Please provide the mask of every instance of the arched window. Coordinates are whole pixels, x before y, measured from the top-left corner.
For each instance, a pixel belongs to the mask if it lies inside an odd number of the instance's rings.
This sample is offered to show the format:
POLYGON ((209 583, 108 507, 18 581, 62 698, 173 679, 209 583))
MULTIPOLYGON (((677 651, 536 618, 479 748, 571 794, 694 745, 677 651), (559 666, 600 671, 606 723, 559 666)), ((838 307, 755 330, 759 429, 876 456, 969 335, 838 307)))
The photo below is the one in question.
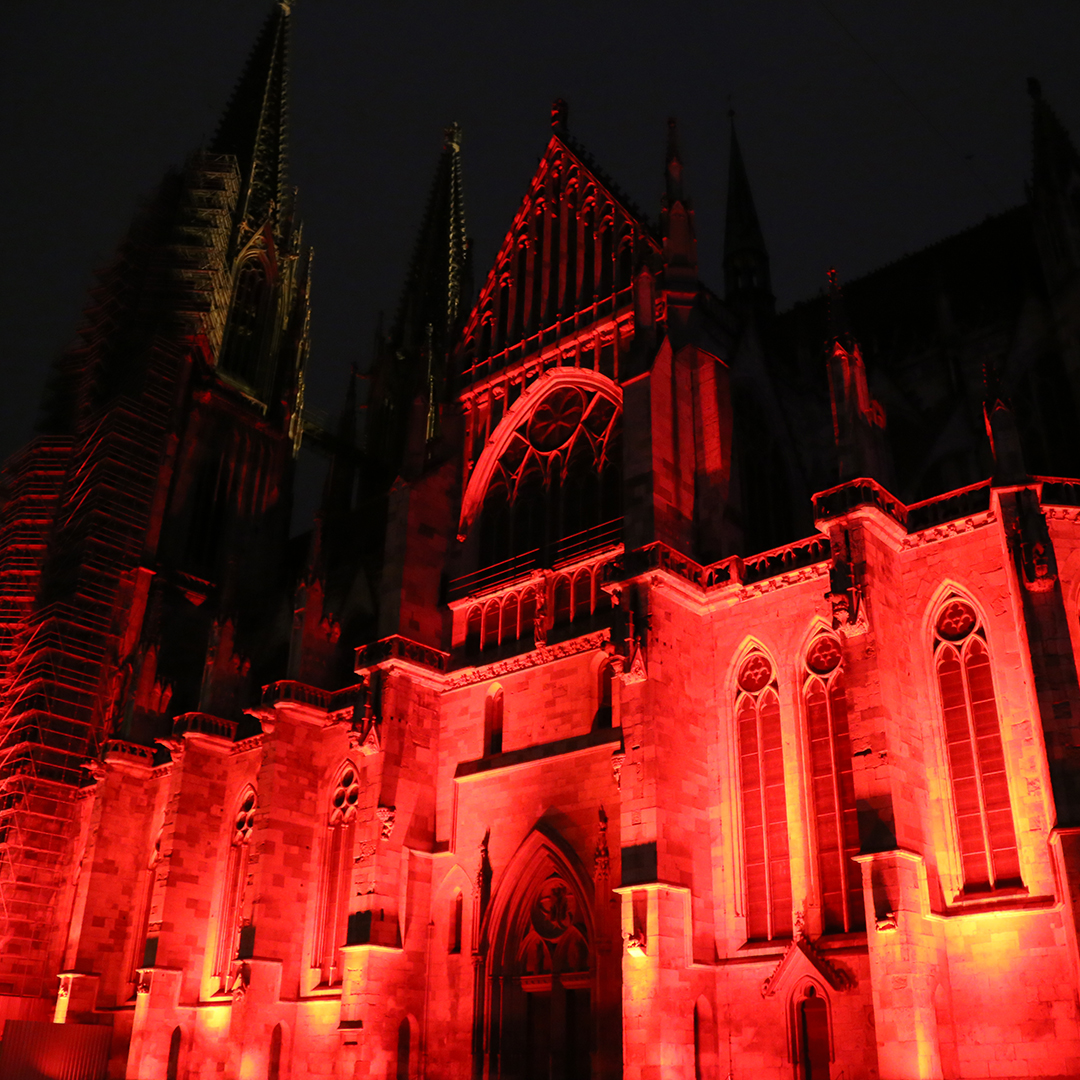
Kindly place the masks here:
POLYGON ((451 904, 450 911, 449 946, 448 951, 452 954, 458 954, 462 952, 463 929, 463 911, 464 901, 462 892, 459 888, 454 894, 451 904))
POLYGON ((740 667, 735 711, 738 733, 744 862, 745 866, 745 908, 748 940, 767 940, 790 937, 792 930, 792 907, 784 768, 779 702, 773 664, 762 652, 754 650, 744 659, 740 667))
POLYGON ((468 612, 466 631, 466 650, 471 653, 479 651, 480 647, 483 612, 479 606, 475 606, 468 612))
POLYGON ((233 828, 222 898, 216 954, 215 973, 220 980, 223 988, 228 978, 231 962, 238 953, 241 943, 241 935, 245 922, 245 896, 250 858, 250 841, 253 828, 257 802, 254 788, 248 787, 239 800, 233 820, 233 828))
POLYGON ((940 692, 957 835, 961 860, 964 892, 978 892, 1021 885, 1018 853, 989 654, 984 632, 972 604, 955 596, 944 604, 935 622, 935 662, 940 692))
POLYGON ((179 1072, 179 1063, 182 1040, 182 1029, 178 1026, 172 1030, 170 1041, 166 1072, 166 1080, 178 1080, 179 1072))
POLYGON ((712 1006, 704 996, 700 996, 694 1006, 694 1080, 716 1080, 717 1062, 715 1022, 712 1006))
POLYGON ((498 600, 492 600, 487 605, 484 612, 481 647, 486 650, 498 644, 500 621, 500 608, 498 600))
POLYGON ((559 626, 568 623, 571 618, 571 583, 569 577, 561 574, 555 581, 553 592, 553 603, 554 625, 559 626))
POLYGON ((162 832, 160 830, 149 859, 145 883, 135 924, 136 932, 133 940, 131 972, 130 977, 132 982, 138 981, 137 968, 152 965, 147 964, 147 948, 154 889, 161 859, 162 832))
POLYGON ((281 1065, 283 1034, 282 1026, 279 1022, 273 1028, 271 1034, 267 1075, 269 1080, 281 1080, 281 1065))
POLYGON ((812 807, 815 825, 817 865, 824 932, 849 932, 866 926, 859 865, 852 859, 860 850, 849 732, 840 642, 832 635, 824 634, 814 640, 805 656, 808 674, 804 687, 804 705, 807 725, 812 807))
POLYGON ((396 1080, 409 1080, 410 1074, 411 1026, 407 1016, 400 1023, 398 1029, 396 1073, 396 1080))
POLYGON ((359 775, 354 765, 347 763, 340 771, 331 795, 327 819, 328 828, 323 854, 314 960, 320 970, 321 984, 333 985, 341 981, 339 948, 346 943, 352 875, 352 855, 359 790, 359 775))
POLYGON ((518 620, 518 598, 514 593, 505 598, 502 606, 500 639, 500 643, 504 643, 516 641, 519 635, 518 620))
POLYGON ((230 314, 221 350, 220 366, 222 371, 236 377, 257 394, 263 393, 265 388, 270 317, 270 288, 265 267, 258 257, 245 262, 238 273, 230 314))
POLYGON ((576 575, 573 582, 572 611, 572 621, 586 619, 592 614, 592 575, 588 569, 582 569, 576 575))
POLYGON ((504 696, 503 690, 497 683, 489 691, 485 701, 484 724, 484 752, 485 756, 502 753, 503 733, 504 696))
POLYGON ((830 1076, 830 1063, 831 1055, 828 1010, 827 1003, 812 984, 805 987, 800 1000, 795 1004, 796 1036, 798 1046, 799 1080, 827 1080, 830 1076))
POLYGON ((493 466, 479 510, 479 569, 492 567, 513 555, 518 570, 532 564, 549 565, 561 558, 593 550, 610 533, 621 510, 621 415, 618 402, 602 390, 590 385, 557 385, 540 398, 531 410, 524 411, 493 466))

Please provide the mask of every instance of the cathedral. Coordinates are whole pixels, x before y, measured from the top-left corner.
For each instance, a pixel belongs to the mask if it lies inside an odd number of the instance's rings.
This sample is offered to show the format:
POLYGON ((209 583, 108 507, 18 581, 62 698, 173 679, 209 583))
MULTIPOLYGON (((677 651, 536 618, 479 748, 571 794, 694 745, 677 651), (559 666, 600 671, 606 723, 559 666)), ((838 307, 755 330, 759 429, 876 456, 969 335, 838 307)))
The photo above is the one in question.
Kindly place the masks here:
POLYGON ((447 129, 402 295, 364 376, 353 373, 331 422, 305 404, 311 261, 288 171, 289 3, 273 6, 212 141, 164 178, 93 289, 78 341, 51 368, 36 436, 3 466, 0 503, 0 1076, 13 1080, 947 1080, 1080 1077, 1080 154, 1032 79, 1032 162, 1024 203, 864 277, 778 312, 749 172, 732 126, 721 290, 699 280, 694 213, 674 120, 656 148, 659 206, 639 210, 572 135, 566 103, 554 102, 547 145, 491 267, 473 267, 464 221, 460 129, 447 129), (313 527, 290 535, 300 448, 326 463, 313 527))

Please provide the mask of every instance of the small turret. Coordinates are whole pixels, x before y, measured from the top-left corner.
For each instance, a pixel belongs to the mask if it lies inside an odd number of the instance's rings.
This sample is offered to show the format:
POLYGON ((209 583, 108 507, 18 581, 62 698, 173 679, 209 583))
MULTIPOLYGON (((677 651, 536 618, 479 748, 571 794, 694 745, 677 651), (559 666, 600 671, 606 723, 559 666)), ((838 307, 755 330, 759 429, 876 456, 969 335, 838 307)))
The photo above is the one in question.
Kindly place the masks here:
POLYGON ((850 330, 844 300, 835 269, 828 270, 830 337, 828 347, 828 372, 834 431, 840 482, 867 476, 887 485, 889 479, 888 458, 884 435, 886 420, 884 408, 870 396, 860 346, 850 330))
POLYGON ((670 117, 668 124, 665 176, 665 193, 662 201, 661 226, 663 241, 663 287, 668 299, 669 331, 685 328, 698 293, 698 276, 694 214, 691 201, 685 196, 682 159, 679 146, 677 121, 670 117))

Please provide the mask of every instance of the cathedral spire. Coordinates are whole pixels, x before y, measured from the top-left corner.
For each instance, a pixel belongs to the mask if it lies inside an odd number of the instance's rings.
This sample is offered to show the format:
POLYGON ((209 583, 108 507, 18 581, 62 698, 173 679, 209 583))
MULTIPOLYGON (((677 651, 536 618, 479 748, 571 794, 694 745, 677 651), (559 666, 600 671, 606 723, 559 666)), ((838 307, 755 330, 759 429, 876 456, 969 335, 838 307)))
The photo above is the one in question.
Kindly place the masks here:
POLYGON ((763 308, 770 313, 774 309, 768 252, 765 244, 734 123, 734 112, 730 112, 730 150, 724 245, 725 296, 729 303, 763 308))
POLYGON ((442 149, 410 267, 407 275, 394 333, 396 347, 408 353, 423 349, 428 323, 432 325, 436 350, 445 351, 448 339, 463 312, 467 286, 466 243, 461 166, 462 128, 456 122, 445 129, 442 149))
POLYGON ((230 154, 236 157, 241 177, 239 221, 256 230, 272 215, 276 233, 280 234, 290 196, 288 180, 288 72, 291 11, 289 3, 279 0, 267 18, 208 150, 214 154, 230 154))
POLYGON ((394 325, 378 351, 372 374, 367 448, 393 478, 401 466, 414 400, 423 395, 429 406, 441 396, 445 358, 469 304, 471 287, 463 202, 461 159, 462 129, 455 123, 445 129, 443 144, 394 325))

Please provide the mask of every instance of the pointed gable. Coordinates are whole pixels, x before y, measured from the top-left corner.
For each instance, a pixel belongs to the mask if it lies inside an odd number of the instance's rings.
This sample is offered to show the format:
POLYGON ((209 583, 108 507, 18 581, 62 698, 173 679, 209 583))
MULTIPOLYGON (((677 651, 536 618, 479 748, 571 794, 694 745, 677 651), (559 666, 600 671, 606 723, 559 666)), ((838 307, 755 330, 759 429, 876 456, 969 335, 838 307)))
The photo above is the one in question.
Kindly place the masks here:
POLYGON ((553 132, 524 199, 465 326, 455 366, 465 387, 524 358, 632 307, 631 277, 638 263, 660 258, 660 243, 645 217, 600 171, 581 147, 566 134, 564 105, 553 113, 553 132))

